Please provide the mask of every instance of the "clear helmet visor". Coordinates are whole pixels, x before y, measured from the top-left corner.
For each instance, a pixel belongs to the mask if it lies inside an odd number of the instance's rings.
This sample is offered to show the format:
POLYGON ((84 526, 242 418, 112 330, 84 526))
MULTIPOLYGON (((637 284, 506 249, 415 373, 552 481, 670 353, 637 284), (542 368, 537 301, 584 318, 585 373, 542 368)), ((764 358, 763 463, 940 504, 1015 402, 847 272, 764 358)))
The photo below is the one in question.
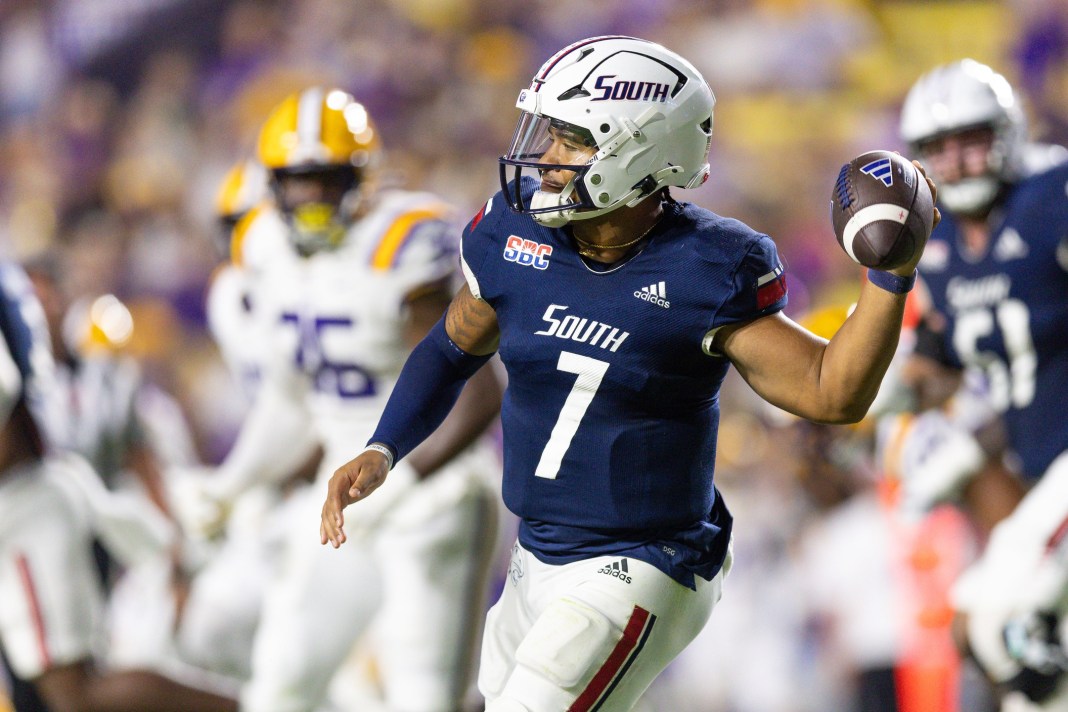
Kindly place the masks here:
MULTIPOLYGON (((499 158, 501 188, 512 210, 536 216, 557 216, 583 209, 591 209, 595 207, 586 188, 584 178, 595 158, 588 156, 580 163, 565 163, 547 162, 545 158, 555 142, 551 130, 581 132, 580 129, 546 117, 524 112, 520 118, 508 152, 499 158), (548 171, 567 171, 571 177, 559 192, 541 190, 543 175, 548 171), (523 196, 523 185, 531 185, 530 180, 536 181, 538 187, 533 196, 523 196)), ((588 143, 596 150, 591 138, 588 143)))

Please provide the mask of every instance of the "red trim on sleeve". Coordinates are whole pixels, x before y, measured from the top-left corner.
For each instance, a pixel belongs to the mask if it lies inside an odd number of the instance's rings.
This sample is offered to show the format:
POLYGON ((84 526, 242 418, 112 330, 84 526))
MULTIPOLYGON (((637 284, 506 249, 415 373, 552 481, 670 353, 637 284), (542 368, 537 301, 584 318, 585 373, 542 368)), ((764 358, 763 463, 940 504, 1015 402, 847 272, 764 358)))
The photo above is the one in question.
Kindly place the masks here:
POLYGON ((757 308, 761 310, 773 304, 781 299, 787 292, 784 274, 776 278, 757 288, 757 308))

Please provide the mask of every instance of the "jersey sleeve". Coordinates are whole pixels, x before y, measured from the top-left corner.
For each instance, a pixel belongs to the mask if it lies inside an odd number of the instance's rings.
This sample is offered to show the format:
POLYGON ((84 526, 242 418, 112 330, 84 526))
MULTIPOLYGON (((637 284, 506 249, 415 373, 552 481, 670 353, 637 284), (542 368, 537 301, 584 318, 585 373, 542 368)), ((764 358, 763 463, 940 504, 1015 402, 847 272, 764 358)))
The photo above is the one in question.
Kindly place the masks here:
POLYGON ((451 208, 443 203, 433 202, 412 206, 395 217, 382 234, 374 248, 371 258, 372 270, 389 272, 392 283, 396 285, 401 294, 412 295, 425 286, 452 280, 456 273, 458 245, 458 230, 454 222, 451 208))
POLYGON ((274 259, 281 253, 285 254, 291 249, 286 224, 277 210, 267 204, 261 204, 245 215, 234 227, 231 238, 231 263, 252 273, 259 273, 274 259))
POLYGON ((29 278, 21 266, 3 261, 0 265, 0 327, 10 362, 5 367, 3 388, 12 390, 12 406, 24 396, 39 425, 48 426, 50 418, 46 415, 57 406, 55 376, 47 319, 29 278), (10 370, 13 363, 15 371, 10 370))
POLYGON ((6 337, 0 347, 0 423, 5 423, 8 417, 21 396, 23 383, 22 375, 7 342, 6 337))
POLYGON ((472 294, 478 299, 489 299, 498 292, 494 277, 488 270, 488 257, 496 251, 494 247, 497 241, 496 229, 501 217, 507 209, 502 195, 498 193, 485 204, 471 220, 463 231, 461 243, 461 266, 463 275, 472 294))
POLYGON ((750 244, 732 276, 730 293, 717 312, 711 328, 705 336, 703 346, 706 353, 717 355, 711 348, 713 338, 718 329, 730 324, 747 322, 780 311, 787 305, 788 297, 784 269, 779 258, 775 243, 767 235, 757 235, 755 240, 750 244))
POLYGON ((787 305, 787 292, 784 269, 779 258, 775 243, 765 235, 761 235, 742 260, 733 280, 734 293, 724 306, 721 316, 734 321, 746 321, 782 310, 787 305))

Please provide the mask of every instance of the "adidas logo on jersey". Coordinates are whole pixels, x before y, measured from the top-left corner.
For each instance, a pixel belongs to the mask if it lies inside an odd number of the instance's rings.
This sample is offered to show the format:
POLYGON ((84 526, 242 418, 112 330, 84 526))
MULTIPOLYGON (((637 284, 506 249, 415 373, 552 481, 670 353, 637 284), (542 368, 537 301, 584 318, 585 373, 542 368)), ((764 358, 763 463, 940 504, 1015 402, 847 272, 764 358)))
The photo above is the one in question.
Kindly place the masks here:
POLYGON ((666 297, 666 289, 664 280, 652 285, 646 286, 634 291, 633 295, 638 298, 655 304, 664 308, 670 308, 670 303, 666 297))
POLYGON ((1001 262, 1024 258, 1028 255, 1028 246, 1019 233, 1011 227, 1004 230, 998 238, 994 246, 994 253, 995 259, 1001 262))
POLYGON ((597 570, 597 573, 614 577, 628 584, 632 583, 632 579, 629 573, 627 558, 621 560, 605 566, 597 570))

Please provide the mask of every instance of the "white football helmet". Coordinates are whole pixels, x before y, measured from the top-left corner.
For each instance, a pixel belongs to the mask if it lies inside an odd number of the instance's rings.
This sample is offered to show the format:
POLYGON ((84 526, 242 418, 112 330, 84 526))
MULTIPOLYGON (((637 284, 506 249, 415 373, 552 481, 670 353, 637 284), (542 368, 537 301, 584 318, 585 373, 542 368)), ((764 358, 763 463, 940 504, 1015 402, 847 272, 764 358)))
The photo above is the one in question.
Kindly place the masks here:
POLYGON ((944 183, 932 170, 932 177, 939 182, 939 199, 949 210, 963 214, 980 214, 994 201, 1002 185, 1020 178, 1027 131, 1026 120, 1018 99, 1008 81, 989 67, 971 59, 965 59, 930 70, 913 85, 906 98, 901 112, 900 135, 923 162, 922 148, 925 142, 968 129, 991 127, 994 132, 994 142, 987 158, 988 171, 984 176, 966 178, 953 183, 944 183))
POLYGON ((607 36, 584 39, 560 50, 539 69, 529 88, 520 92, 516 106, 522 111, 509 152, 500 158, 501 186, 513 210, 526 213, 545 226, 560 227, 570 221, 593 218, 625 205, 632 206, 665 186, 692 188, 703 184, 709 174, 708 154, 711 138, 715 96, 699 72, 685 59, 658 44, 628 36, 607 36), (563 125, 591 139, 597 151, 585 166, 539 164, 538 160, 548 148, 549 125, 563 125), (520 177, 547 169, 574 170, 574 177, 559 193, 537 190, 528 205, 520 195, 520 177))

